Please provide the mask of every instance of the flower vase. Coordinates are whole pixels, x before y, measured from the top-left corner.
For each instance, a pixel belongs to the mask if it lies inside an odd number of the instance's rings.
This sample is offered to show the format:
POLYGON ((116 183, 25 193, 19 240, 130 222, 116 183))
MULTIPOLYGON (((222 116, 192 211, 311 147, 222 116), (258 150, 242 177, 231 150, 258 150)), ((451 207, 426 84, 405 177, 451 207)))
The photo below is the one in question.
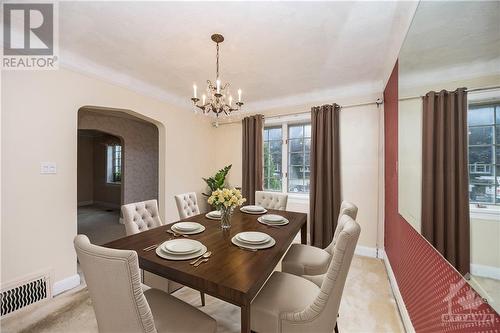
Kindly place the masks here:
POLYGON ((231 226, 231 220, 233 212, 233 207, 225 207, 220 210, 221 212, 221 228, 224 230, 226 230, 230 228, 231 226))

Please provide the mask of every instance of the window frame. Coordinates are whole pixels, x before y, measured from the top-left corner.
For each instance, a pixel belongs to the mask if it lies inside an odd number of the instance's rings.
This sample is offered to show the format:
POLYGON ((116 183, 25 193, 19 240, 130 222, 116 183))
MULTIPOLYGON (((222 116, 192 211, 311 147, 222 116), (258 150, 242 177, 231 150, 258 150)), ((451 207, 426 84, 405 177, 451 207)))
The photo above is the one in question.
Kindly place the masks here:
POLYGON ((486 206, 495 207, 495 210, 500 207, 500 202, 497 198, 497 194, 500 189, 500 184, 497 179, 500 175, 497 175, 497 168, 500 168, 500 161, 497 161, 496 155, 498 150, 500 150, 500 142, 497 142, 497 131, 500 130, 500 122, 497 122, 497 114, 500 114, 500 100, 492 100, 494 101, 482 102, 469 102, 467 113, 471 112, 471 109, 485 107, 493 107, 493 122, 489 124, 471 125, 467 124, 468 137, 467 148, 469 162, 468 165, 469 189, 469 204, 473 207, 484 208, 480 206, 486 206), (478 128, 492 128, 492 142, 487 144, 469 144, 469 137, 471 130, 478 128), (492 158, 490 164, 470 164, 470 148, 482 148, 491 148, 492 158), (493 200, 489 202, 481 201, 473 201, 471 198, 471 185, 493 187, 493 200), (492 167, 493 183, 482 183, 472 180, 471 173, 471 168, 476 168, 479 166, 492 167))
MULTIPOLYGON (((288 143, 289 135, 289 127, 296 125, 311 125, 310 114, 303 114, 301 115, 280 117, 267 119, 265 120, 264 129, 281 127, 282 131, 282 141, 281 152, 282 156, 281 165, 281 191, 266 189, 263 183, 263 190, 271 192, 284 193, 299 198, 303 198, 305 199, 309 197, 309 192, 289 192, 288 189, 288 167, 289 147, 288 143)), ((264 183, 264 176, 263 181, 264 183)))
POLYGON ((111 184, 120 185, 122 180, 123 170, 123 148, 121 144, 111 144, 106 146, 106 183, 111 184), (116 172, 119 168, 120 174, 120 178, 118 181, 116 178, 116 172), (117 147, 119 147, 119 151, 117 151, 117 147), (119 153, 119 157, 117 157, 117 153, 119 153))

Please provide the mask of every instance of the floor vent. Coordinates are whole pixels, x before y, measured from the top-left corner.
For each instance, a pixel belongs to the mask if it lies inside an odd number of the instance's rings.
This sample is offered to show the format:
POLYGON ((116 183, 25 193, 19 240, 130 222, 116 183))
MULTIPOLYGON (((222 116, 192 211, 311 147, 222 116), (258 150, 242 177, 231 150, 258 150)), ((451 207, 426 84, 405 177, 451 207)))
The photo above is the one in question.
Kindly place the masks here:
POLYGON ((1 314, 2 317, 27 306, 34 303, 50 297, 50 280, 48 275, 42 275, 16 285, 16 286, 2 290, 0 294, 1 314))

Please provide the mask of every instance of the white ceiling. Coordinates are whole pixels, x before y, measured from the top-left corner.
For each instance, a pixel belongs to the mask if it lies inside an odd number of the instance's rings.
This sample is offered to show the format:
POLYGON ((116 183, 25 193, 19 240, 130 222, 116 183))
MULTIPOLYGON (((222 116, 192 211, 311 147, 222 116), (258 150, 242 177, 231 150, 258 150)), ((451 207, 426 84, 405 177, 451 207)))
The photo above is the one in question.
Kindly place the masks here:
POLYGON ((490 1, 459 2, 451 1, 430 1, 420 3, 416 12, 399 57, 400 88, 408 89, 414 86, 420 86, 430 83, 470 79, 488 75, 500 74, 500 1, 490 1))
POLYGON ((302 99, 332 98, 346 86, 353 92, 366 93, 360 90, 381 90, 389 74, 416 5, 410 2, 172 2, 59 2, 59 32, 62 65, 96 73, 140 90, 146 91, 180 105, 189 106, 193 82, 204 88, 207 79, 213 80, 215 75, 215 45, 210 39, 211 33, 222 33, 226 40, 221 45, 221 77, 224 82, 230 82, 234 90, 241 87, 248 107, 264 107, 267 102, 298 96, 302 99))

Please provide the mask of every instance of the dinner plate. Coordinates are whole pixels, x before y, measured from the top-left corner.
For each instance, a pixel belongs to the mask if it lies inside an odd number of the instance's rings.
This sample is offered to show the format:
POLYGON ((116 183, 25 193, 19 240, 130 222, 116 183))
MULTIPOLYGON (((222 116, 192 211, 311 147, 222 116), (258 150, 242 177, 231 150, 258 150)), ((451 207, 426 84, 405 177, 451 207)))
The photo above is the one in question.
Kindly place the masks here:
POLYGON ((184 234, 188 235, 197 234, 202 232, 205 230, 205 226, 202 225, 197 223, 200 226, 196 229, 191 231, 186 231, 180 230, 175 227, 176 225, 175 223, 171 228, 173 232, 180 234, 184 234))
POLYGON ((269 223, 275 223, 282 222, 284 219, 284 217, 279 215, 273 214, 266 214, 261 217, 263 220, 269 223))
POLYGON ((267 213, 267 210, 265 209, 261 211, 253 211, 247 210, 244 208, 248 206, 242 206, 244 207, 240 207, 240 211, 244 213, 251 214, 259 215, 267 213))
POLYGON ((177 230, 182 231, 192 231, 197 229, 201 226, 199 223, 193 222, 178 222, 173 225, 177 230))
POLYGON ((200 250, 196 252, 189 254, 171 254, 167 252, 165 252, 162 248, 162 246, 157 247, 155 251, 158 256, 165 259, 170 260, 188 260, 193 259, 199 257, 205 253, 206 251, 207 253, 207 247, 202 244, 202 246, 200 250))
POLYGON ((170 254, 178 255, 185 254, 191 254, 197 252, 202 248, 202 244, 198 241, 189 239, 175 239, 173 240, 167 241, 162 244, 162 250, 170 254))
POLYGON ((269 248, 275 245, 276 241, 271 236, 270 238, 267 242, 260 244, 250 244, 243 242, 239 241, 235 235, 231 240, 231 242, 237 246, 246 248, 251 249, 264 249, 269 248))
POLYGON ((264 233, 260 232, 257 232, 251 231, 249 232, 242 232, 237 234, 236 236, 239 241, 249 244, 262 244, 270 240, 270 236, 264 233))
POLYGON ((263 220, 262 217, 258 217, 257 219, 259 223, 261 223, 265 225, 274 226, 283 226, 288 224, 290 222, 285 217, 284 220, 280 222, 274 223, 263 220))
POLYGON ((208 219, 219 220, 221 219, 221 213, 218 211, 212 211, 210 212, 205 215, 208 219))
POLYGON ((261 206, 257 205, 247 205, 242 207, 243 209, 252 212, 261 212, 265 211, 265 208, 261 206))

